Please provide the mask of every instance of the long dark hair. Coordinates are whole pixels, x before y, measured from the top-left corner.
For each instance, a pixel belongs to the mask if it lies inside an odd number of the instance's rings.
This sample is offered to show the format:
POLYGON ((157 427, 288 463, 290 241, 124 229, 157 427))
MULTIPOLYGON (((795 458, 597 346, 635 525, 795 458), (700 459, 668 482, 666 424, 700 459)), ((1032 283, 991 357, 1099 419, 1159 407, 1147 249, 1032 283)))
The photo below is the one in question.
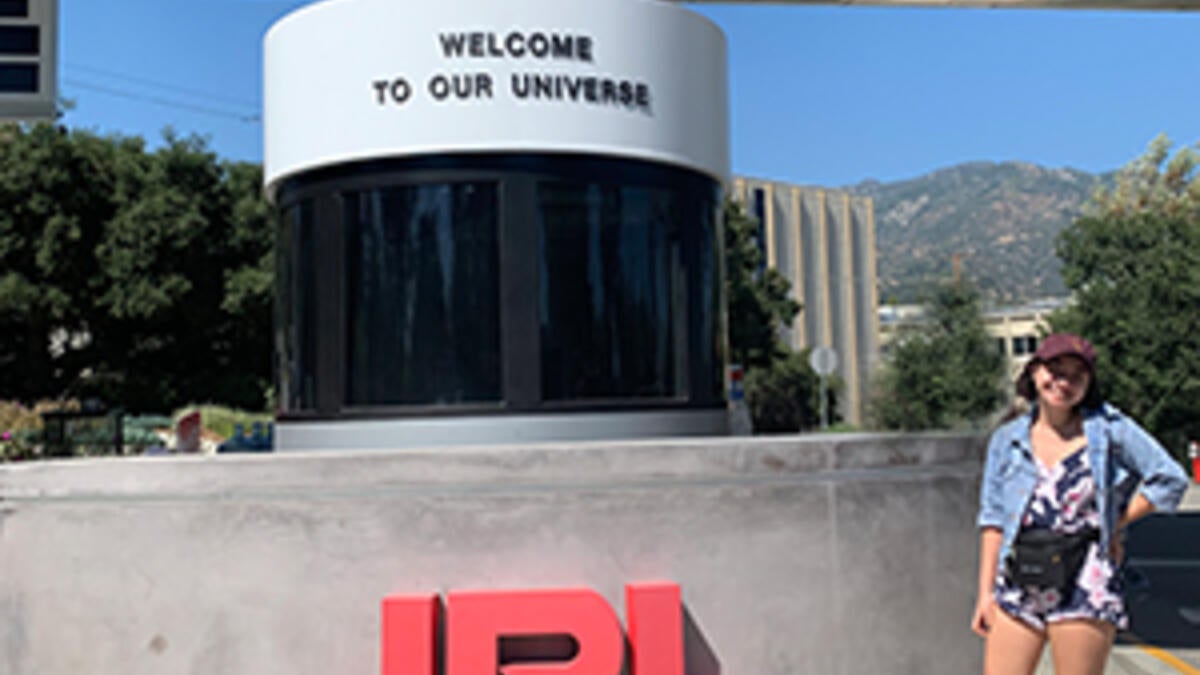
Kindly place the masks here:
MULTIPOLYGON (((1015 388, 1016 394, 1032 404, 1037 402, 1037 392, 1032 377, 1032 372, 1036 366, 1044 363, 1039 359, 1033 358, 1026 365, 1016 382, 1015 388)), ((1084 397, 1076 407, 1076 411, 1085 410, 1090 410, 1098 408, 1103 404, 1103 397, 1097 376, 1094 371, 1089 372, 1091 376, 1088 389, 1084 397)))

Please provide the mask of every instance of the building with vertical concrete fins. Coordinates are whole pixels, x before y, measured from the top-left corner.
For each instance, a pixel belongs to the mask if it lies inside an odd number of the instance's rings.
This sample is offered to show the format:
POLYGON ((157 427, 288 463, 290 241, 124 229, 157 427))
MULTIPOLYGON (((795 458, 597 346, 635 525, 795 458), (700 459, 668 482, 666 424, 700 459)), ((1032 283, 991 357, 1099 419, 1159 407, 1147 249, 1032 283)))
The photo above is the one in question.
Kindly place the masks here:
POLYGON ((871 198, 854 196, 846 192, 736 176, 732 184, 732 197, 744 204, 746 212, 760 222, 760 238, 768 266, 780 271, 791 283, 795 298, 803 307, 792 325, 783 329, 783 338, 794 349, 827 346, 838 352, 838 374, 844 384, 839 399, 839 413, 848 423, 861 424, 864 420, 870 380, 878 360, 877 289, 874 208, 871 198))

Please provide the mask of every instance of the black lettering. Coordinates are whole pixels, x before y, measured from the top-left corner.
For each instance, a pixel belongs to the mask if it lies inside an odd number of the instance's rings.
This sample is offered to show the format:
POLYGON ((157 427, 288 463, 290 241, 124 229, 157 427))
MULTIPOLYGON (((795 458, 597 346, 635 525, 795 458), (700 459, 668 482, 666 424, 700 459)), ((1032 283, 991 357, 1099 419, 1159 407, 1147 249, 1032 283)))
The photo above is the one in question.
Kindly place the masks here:
POLYGON ((477 73, 475 80, 475 85, 476 95, 481 98, 493 98, 492 89, 493 82, 490 75, 486 73, 477 73))
POLYGON ((568 59, 572 58, 574 52, 573 47, 573 37, 559 34, 555 34, 551 36, 551 53, 554 58, 564 59, 568 59))
POLYGON ((377 93, 377 102, 381 105, 386 104, 386 97, 389 84, 388 80, 378 80, 371 83, 377 93))
POLYGON ((534 98, 543 97, 548 98, 553 97, 553 78, 549 75, 535 76, 534 83, 534 98))
POLYGON ((520 33, 516 32, 512 32, 507 37, 505 41, 505 45, 508 52, 513 58, 521 58, 525 53, 525 43, 524 36, 520 33))
POLYGON ((400 78, 391 83, 391 96, 395 103, 400 104, 405 102, 411 97, 411 87, 405 79, 400 78))
MULTIPOLYGON (((607 77, 565 75, 550 73, 526 73, 513 73, 510 78, 511 92, 516 99, 525 100, 560 101, 623 107, 627 109, 639 109, 647 115, 653 114, 651 87, 643 82, 607 77)), ((492 76, 486 72, 474 73, 470 82, 454 80, 452 88, 444 82, 438 83, 441 88, 436 90, 431 84, 431 92, 436 96, 446 96, 447 89, 458 97, 494 98, 492 76)))
POLYGON ((436 75, 429 81, 429 90, 434 99, 439 101, 443 100, 448 96, 450 89, 450 84, 446 77, 442 75, 436 75))
POLYGON ((594 42, 590 36, 539 32, 523 33, 519 31, 512 31, 505 34, 478 31, 457 33, 441 33, 438 37, 444 57, 505 58, 522 58, 528 56, 541 59, 572 60, 591 63, 594 59, 594 42))
POLYGON ((534 33, 527 38, 527 45, 530 53, 537 58, 545 58, 549 50, 549 43, 547 37, 541 33, 534 33))
POLYGON ((466 75, 455 75, 451 78, 455 96, 461 99, 470 98, 473 90, 472 86, 473 78, 466 75))
POLYGON ((501 48, 495 33, 488 33, 487 41, 488 47, 488 55, 494 57, 504 57, 505 53, 501 48))
POLYGON ((439 38, 445 57, 449 58, 456 57, 460 57, 463 55, 464 41, 464 35, 459 34, 440 34, 439 38))
POLYGON ((511 80, 512 91, 516 97, 523 99, 527 98, 529 94, 529 76, 513 74, 511 80))
POLYGON ((578 100, 581 87, 580 78, 574 77, 566 77, 564 83, 567 94, 570 100, 574 101, 578 100))
POLYGON ((650 94, 648 86, 643 83, 638 83, 636 86, 636 100, 637 106, 649 111, 650 109, 650 94))
POLYGON ((611 80, 605 78, 602 82, 602 88, 601 101, 604 103, 616 103, 616 84, 611 80))

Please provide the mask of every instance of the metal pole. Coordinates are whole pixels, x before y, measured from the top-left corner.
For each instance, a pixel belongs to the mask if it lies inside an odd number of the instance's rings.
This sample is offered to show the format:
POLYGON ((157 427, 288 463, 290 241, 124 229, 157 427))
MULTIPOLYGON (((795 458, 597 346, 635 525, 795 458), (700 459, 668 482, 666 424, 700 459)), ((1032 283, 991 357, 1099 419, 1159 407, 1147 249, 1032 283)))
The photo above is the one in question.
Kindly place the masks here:
POLYGON ((819 378, 820 382, 820 406, 821 428, 824 431, 828 429, 828 404, 826 390, 826 375, 820 374, 819 378))

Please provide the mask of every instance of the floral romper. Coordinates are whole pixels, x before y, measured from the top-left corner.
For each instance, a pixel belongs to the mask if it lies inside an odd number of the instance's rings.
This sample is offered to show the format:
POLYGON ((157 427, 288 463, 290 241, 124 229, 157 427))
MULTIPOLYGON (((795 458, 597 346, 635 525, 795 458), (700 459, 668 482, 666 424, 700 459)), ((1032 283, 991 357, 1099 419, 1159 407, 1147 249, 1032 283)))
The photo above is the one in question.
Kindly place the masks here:
MULTIPOLYGON (((1091 542, 1075 585, 1064 594, 1055 588, 1019 587, 1009 577, 1002 563, 995 583, 995 597, 1002 610, 1037 630, 1044 630, 1047 623, 1080 618, 1103 620, 1125 630, 1129 622, 1124 605, 1121 575, 1111 559, 1100 551, 1099 542, 1091 542)), ((1100 529, 1101 517, 1096 504, 1096 486, 1085 447, 1064 458, 1054 468, 1048 468, 1038 461, 1038 480, 1022 521, 1022 529, 1048 529, 1067 535, 1090 527, 1100 529)))

